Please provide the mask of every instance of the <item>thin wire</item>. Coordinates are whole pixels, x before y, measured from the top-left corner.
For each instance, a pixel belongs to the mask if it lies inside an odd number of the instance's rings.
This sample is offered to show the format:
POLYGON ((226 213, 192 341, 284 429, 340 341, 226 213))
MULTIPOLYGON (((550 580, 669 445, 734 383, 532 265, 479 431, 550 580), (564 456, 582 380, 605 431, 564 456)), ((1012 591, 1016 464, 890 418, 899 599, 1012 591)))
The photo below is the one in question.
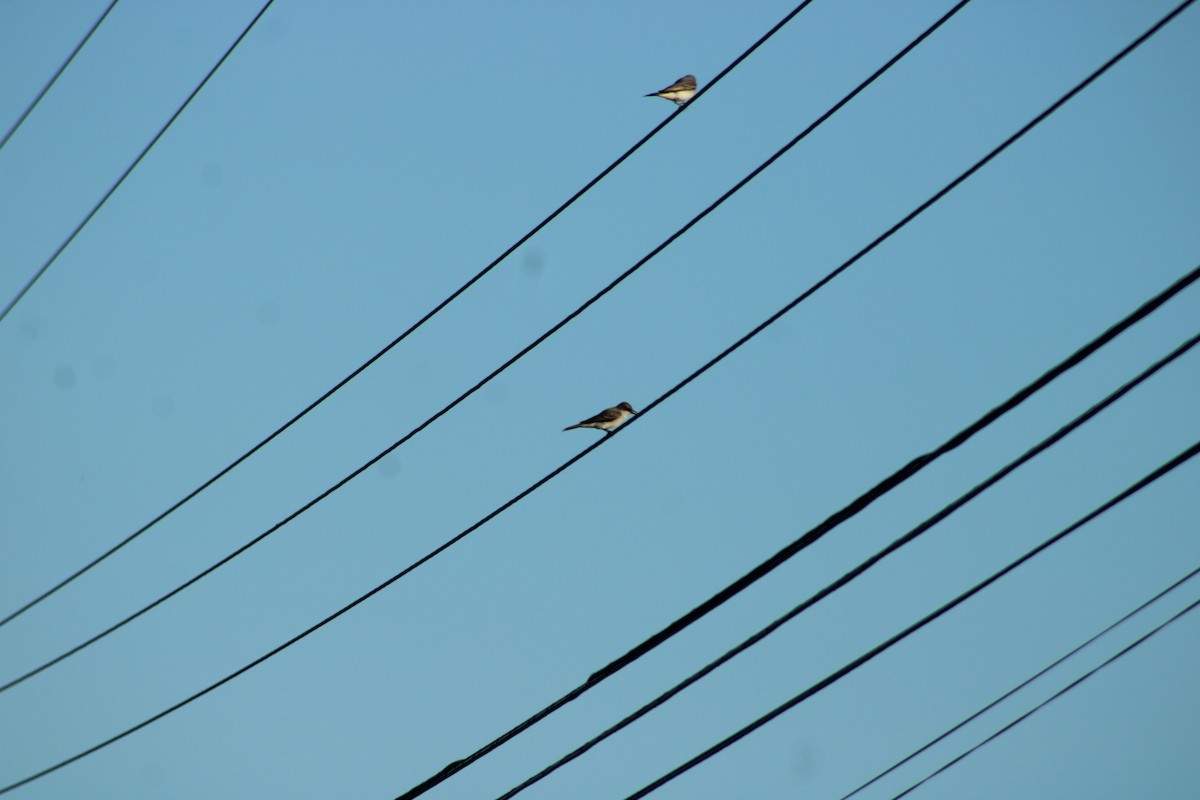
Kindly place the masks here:
POLYGON ((0 139, 0 150, 4 147, 69 66, 77 55, 87 43, 112 10, 119 0, 112 0, 103 12, 36 96, 27 106, 17 119, 0 139))
MULTIPOLYGON (((873 75, 695 217, 600 291, 482 379, 400 439, 317 496, 253 539, 177 587, 85 641, 0 686, 1 693, 42 672, 118 630, 210 574, 307 511, 335 492, 446 414, 546 340, 617 286, 766 169, 881 75, 905 54, 971 0, 961 0, 953 9, 873 75)), ((466 535, 467 531, 420 560, 414 567, 428 560, 466 535)), ((731 348, 721 358, 735 348, 731 348)))
POLYGON ((917 538, 1025 463, 1061 440, 1133 389, 1200 343, 1200 334, 1197 334, 1047 437, 1013 461, 871 557, 693 674, 676 684, 585 743, 500 796, 497 800, 508 800, 585 753, 601 742, 623 729, 767 637, 812 606, 864 573, 888 555, 917 538))
MULTIPOLYGON (((933 453, 917 458, 825 522, 829 529, 857 513, 883 494, 918 472, 945 452, 958 446, 1058 376, 1072 367, 1200 277, 1199 267, 1106 331, 1004 403, 958 434, 933 453)), ((126 737, 216 689, 289 647, 367 600, 523 499, 646 414, 640 415, 612 434, 597 441, 467 529, 356 600, 240 669, 170 707, 90 748, 6 787, 0 788, 1 794, 51 773, 126 737)), ((444 768, 442 772, 407 793, 404 797, 415 797, 502 744, 563 705, 569 702, 721 604, 785 560, 790 548, 803 549, 806 538, 824 533, 815 529, 718 594, 590 677, 586 683, 467 757, 444 768)), ((748 335, 686 378, 652 404, 654 406, 692 381, 750 339, 748 335)), ((1147 33, 1063 98, 1069 98, 1148 37, 1147 33)), ((984 159, 989 160, 1020 136, 1013 136, 984 159)), ((867 247, 872 248, 903 226, 897 225, 867 247)), ((755 330, 760 331, 783 314, 778 314, 755 330)), ((1033 127, 1032 123, 1022 129, 1021 135, 1033 127)), ((1049 115, 1049 110, 1038 117, 1037 122, 1049 115)), ((852 258, 857 261, 866 250, 852 258)), ((915 217, 915 213, 908 216, 905 223, 915 217)), ((798 298, 786 308, 795 307, 798 298)), ((811 288, 802 298, 816 291, 811 288)), ((1050 108, 1056 109, 1065 99, 1050 108)), ((1195 0, 1186 0, 1184 7, 1195 0)))
POLYGON ((1197 599, 1179 612, 1106 660, 1010 723, 900 794, 892 800, 898 800, 937 775, 943 772, 1012 728, 1117 660, 1141 645, 1168 626, 1200 606, 1200 599, 1197 599))
POLYGON ((383 348, 290 419, 222 469, 157 516, 103 553, 12 613, 0 620, 2 626, 55 593, 136 539, 200 494, 316 408, 431 319, 524 244, 638 150, 675 118, 770 38, 813 0, 804 0, 725 68, 687 103, 662 121, 624 153, 480 271, 383 348))
POLYGON ((0 312, 0 323, 49 268, 56 259, 70 244, 120 186, 212 77, 272 4, 275 0, 268 0, 261 9, 200 82, 134 160, 57 249, 52 254, 0 312))
MULTIPOLYGON (((1152 605, 1200 573, 1200 567, 1197 567, 1171 585, 1092 636, 1039 671, 910 754, 876 775, 847 794, 839 800, 847 800, 936 745, 995 707, 1053 670, 1152 605)), ((925 780, 934 777, 932 773, 925 780)), ((915 786, 905 791, 911 791, 915 786)))
POLYGON ((1200 453, 1200 440, 1181 453, 1116 496, 990 576, 866 653, 740 729, 706 750, 624 799, 638 800, 705 761, 853 671, 954 608, 1038 554, 1159 479, 1200 453))

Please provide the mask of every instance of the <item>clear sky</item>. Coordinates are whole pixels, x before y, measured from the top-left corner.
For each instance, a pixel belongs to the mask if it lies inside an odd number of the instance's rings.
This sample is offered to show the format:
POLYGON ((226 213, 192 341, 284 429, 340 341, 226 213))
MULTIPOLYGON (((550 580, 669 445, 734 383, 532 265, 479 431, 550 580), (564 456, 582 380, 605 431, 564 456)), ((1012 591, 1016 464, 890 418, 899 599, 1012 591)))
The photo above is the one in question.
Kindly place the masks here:
MULTIPOLYGON (((11 794, 27 798, 393 797, 514 725, 798 536, 919 453, 938 445, 1200 262, 1200 7, 1191 9, 1002 156, 741 350, 469 538, 294 647, 154 725, 11 794)), ((422 3, 277 1, 140 165, 0 326, 0 614, 7 614, 153 518, 336 383, 484 266, 676 108, 647 94, 690 72, 704 85, 792 8, 793 3, 422 3)), ((122 731, 245 665, 383 581, 512 497, 601 435, 560 429, 621 400, 641 409, 911 211, 1169 11, 1166 0, 975 0, 930 40, 710 216, 512 368, 360 477, 214 574, 104 640, 0 696, 0 785, 6 785, 122 731)), ((450 307, 256 456, 103 564, 0 630, 0 683, 12 679, 140 608, 262 532, 400 438, 626 270, 790 139, 951 7, 949 0, 817 0, 586 196, 450 307)), ((1200 464, 1192 461, 852 675, 655 793, 663 799, 839 797, 1200 565, 1200 464)), ((1193 351, 895 556, 635 725, 529 790, 524 798, 622 798, 854 658, 1083 515, 1200 438, 1200 351, 1193 351)), ((1200 286, 1193 286, 1065 377, 683 634, 426 796, 492 799, 690 673, 958 496, 1200 329, 1200 286)), ((0 300, 10 299, 81 220, 258 11, 259 2, 123 0, 0 155, 0 300)), ((913 796, 925 798, 1192 798, 1200 778, 1200 615, 1189 616, 913 796)), ((0 129, 16 118, 107 5, 105 0, 0 3, 0 129)), ((1200 596, 1192 583, 862 797, 891 797, 1200 596)))

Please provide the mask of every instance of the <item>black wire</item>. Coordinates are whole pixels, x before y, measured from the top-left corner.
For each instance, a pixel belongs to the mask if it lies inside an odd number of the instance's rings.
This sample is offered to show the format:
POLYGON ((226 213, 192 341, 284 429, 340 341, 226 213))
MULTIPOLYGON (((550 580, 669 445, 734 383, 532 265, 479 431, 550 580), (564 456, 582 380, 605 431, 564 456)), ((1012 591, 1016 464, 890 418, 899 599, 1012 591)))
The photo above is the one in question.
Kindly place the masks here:
POLYGON ((0 312, 1 322, 42 276, 56 259, 70 244, 120 186, 217 71, 272 4, 275 0, 268 0, 264 5, 211 69, 115 182, 69 235, 0 312))
POLYGON ((28 610, 76 579, 149 530, 216 482, 304 417, 431 319, 524 244, 634 153, 772 36, 814 0, 803 0, 787 15, 725 68, 686 104, 678 108, 613 162, 491 262, 397 337, 286 422, 149 522, 67 577, 1 620, 0 627, 28 610))
POLYGON ((112 10, 119 0, 112 0, 103 12, 36 96, 27 106, 17 119, 0 139, 0 150, 5 146, 18 129, 50 90, 59 78, 90 39, 112 10))
MULTIPOLYGON (((1197 567, 1171 585, 1092 636, 1039 671, 910 754, 876 775, 847 794, 842 796, 839 800, 847 800, 942 741, 1059 666, 1152 605, 1200 573, 1200 567, 1197 567)), ((925 779, 932 778, 934 773, 925 779)), ((905 791, 911 791, 914 786, 905 791)))
POLYGON ((735 732, 711 747, 630 795, 624 800, 638 800, 653 791, 728 747, 835 682, 962 603, 1033 557, 1200 453, 1200 440, 1190 447, 1116 496, 1001 569, 879 645, 735 732))
POLYGON ((1167 620, 1149 631, 1126 647, 1034 707, 993 734, 892 799, 898 800, 932 778, 948 769, 974 752, 992 741, 1047 705, 1063 695, 1131 651, 1142 645, 1149 639, 1168 626, 1200 606, 1199 598, 1167 620))
MULTIPOLYGON (((38 674, 102 639, 199 581, 318 504, 450 411, 538 346, 603 297, 747 184, 831 116, 971 0, 961 0, 958 4, 912 43, 793 139, 634 265, 524 348, 407 434, 317 496, 256 537, 177 587, 85 641, 0 686, 1 693, 38 674)), ((488 520, 491 516, 418 561, 410 569, 420 565, 451 545, 488 520)), ((740 343, 711 362, 710 366, 738 347, 740 343)), ((543 482, 567 467, 573 461, 565 464, 543 482)), ((540 486, 540 482, 525 493, 540 486)), ((507 504, 495 513, 508 508, 507 504)))
POLYGON ((1133 389, 1200 343, 1200 333, 1189 339, 1042 441, 932 516, 844 575, 697 671, 539 772, 503 794, 496 800, 508 800, 585 753, 596 745, 623 729, 767 637, 812 606, 864 573, 884 558, 921 535, 1018 468, 1062 439, 1133 389))
MULTIPOLYGON (((803 549, 807 536, 820 535, 856 513, 949 450, 955 448, 1139 320, 1200 277, 1200 266, 1113 326, 932 453, 917 458, 820 525, 738 581, 590 677, 588 681, 464 759, 448 765, 442 772, 406 793, 405 798, 417 796, 569 702, 729 599, 787 559, 790 548, 803 549)), ((104 741, 21 780, 0 789, 0 795, 53 772, 122 739, 211 692, 287 648, 369 599, 508 509, 645 415, 646 410, 620 428, 589 446, 476 523, 365 594, 254 661, 170 707, 104 741)), ((653 403, 647 410, 690 383, 783 314, 781 312, 683 380, 653 403)), ((1184 5, 1053 105, 1052 111, 1087 85, 1194 0, 1185 0, 1184 5)), ((903 226, 899 223, 851 259, 855 261, 903 226)), ((1019 138, 1016 134, 983 159, 988 161, 1019 138)), ((786 311, 814 292, 813 288, 787 306, 786 311)), ((1034 122, 1021 129, 1020 136, 1032 128, 1034 122)), ((912 213, 903 221, 906 225, 918 212, 912 213)), ((1051 112, 1047 110, 1035 120, 1044 119, 1051 112)), ((940 198, 949 190, 944 190, 935 197, 940 198)), ((968 170, 973 173, 982 162, 968 170)), ((920 210, 933 204, 928 200, 920 210)))

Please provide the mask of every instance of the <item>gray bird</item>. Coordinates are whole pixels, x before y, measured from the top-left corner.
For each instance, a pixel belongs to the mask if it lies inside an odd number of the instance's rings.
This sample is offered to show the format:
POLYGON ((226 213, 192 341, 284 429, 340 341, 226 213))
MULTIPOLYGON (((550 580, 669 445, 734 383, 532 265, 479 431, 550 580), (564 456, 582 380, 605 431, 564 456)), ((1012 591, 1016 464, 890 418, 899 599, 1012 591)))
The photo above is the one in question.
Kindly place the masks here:
POLYGON ((623 402, 615 407, 609 408, 590 418, 562 430, 566 431, 579 428, 593 428, 602 430, 609 434, 637 413, 627 402, 623 402))
POLYGON ((681 106, 687 102, 697 93, 697 83, 695 77, 689 74, 682 77, 673 84, 659 91, 645 95, 647 97, 659 97, 670 100, 681 106))

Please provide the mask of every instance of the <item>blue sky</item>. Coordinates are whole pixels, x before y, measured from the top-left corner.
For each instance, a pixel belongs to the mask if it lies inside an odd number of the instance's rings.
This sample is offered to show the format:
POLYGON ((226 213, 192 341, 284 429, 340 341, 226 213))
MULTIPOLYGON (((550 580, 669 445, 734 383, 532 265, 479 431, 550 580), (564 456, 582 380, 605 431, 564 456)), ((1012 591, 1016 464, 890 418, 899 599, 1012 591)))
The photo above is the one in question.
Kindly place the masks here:
MULTIPOLYGON (((301 643, 151 727, 13 793, 13 797, 392 797, 541 708, 919 454, 939 444, 1200 262, 1200 9, 1190 9, 1094 85, 883 246, 728 359, 476 534, 301 643)), ((793 4, 540 3, 326 4, 279 0, 97 215, 0 326, 0 613, 14 609, 150 520, 317 397, 444 298, 675 109, 644 95, 691 71, 703 85, 788 12, 793 4)), ((11 783, 123 730, 228 674, 380 583, 571 457, 599 434, 560 429, 623 399, 640 409, 887 229, 1166 13, 1173 2, 974 2, 904 61, 646 267, 467 401, 328 499, 205 580, 84 652, 0 695, 0 785, 11 783)), ((245 543, 396 441, 627 269, 811 122, 950 7, 950 2, 815 2, 597 187, 436 318, 263 451, 101 566, 0 630, 0 680, 20 674, 129 614, 245 543)), ((856 673, 656 793, 657 798, 839 797, 1199 565, 1200 465, 1189 463, 856 673)), ((1064 527, 1200 438, 1200 354, 1192 352, 916 542, 667 705, 525 793, 524 797, 622 798, 822 677, 1064 527)), ((1043 392, 685 633, 426 796, 493 798, 718 655, 1011 460, 1198 330, 1200 287, 1193 287, 1043 392)), ((256 3, 122 1, 0 155, 0 298, 14 294, 96 202, 257 12, 256 3)), ((1200 776, 1199 622, 1193 614, 913 796, 1190 797, 1200 776)), ((0 5, 0 123, 18 115, 107 4, 13 2, 0 5)), ((1191 584, 864 797, 890 797, 1192 601, 1200 590, 1191 584)))

